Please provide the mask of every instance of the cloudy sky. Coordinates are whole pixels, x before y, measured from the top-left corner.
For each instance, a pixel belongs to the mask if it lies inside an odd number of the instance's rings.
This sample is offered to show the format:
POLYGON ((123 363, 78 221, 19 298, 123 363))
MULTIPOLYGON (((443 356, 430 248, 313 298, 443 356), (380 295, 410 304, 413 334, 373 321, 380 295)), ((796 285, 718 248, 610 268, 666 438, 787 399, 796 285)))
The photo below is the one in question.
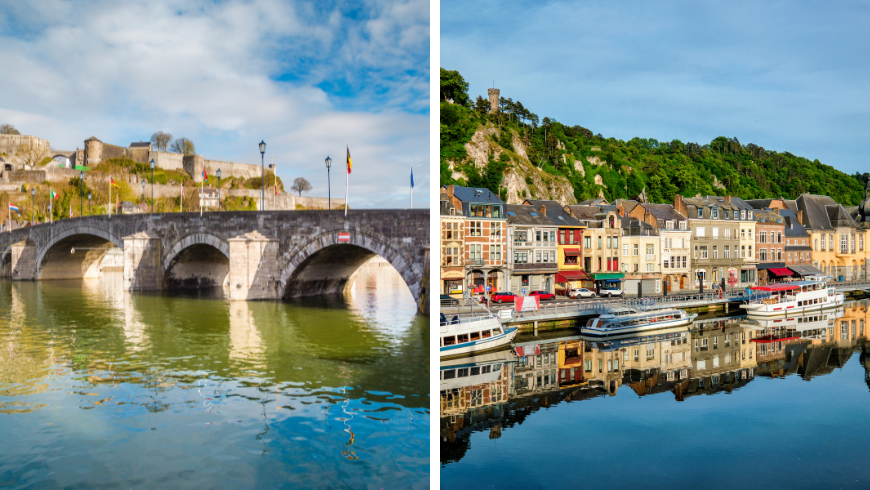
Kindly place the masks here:
POLYGON ((717 136, 736 137, 743 144, 754 143, 771 150, 784 151, 820 161, 848 173, 870 171, 867 142, 870 125, 870 35, 870 3, 865 1, 821 2, 769 1, 667 2, 564 2, 478 1, 471 10, 467 1, 441 0, 441 67, 459 71, 469 83, 472 100, 495 84, 502 96, 519 100, 542 119, 547 116, 570 125, 579 124, 605 136, 627 140, 636 136, 705 144, 717 136))
POLYGON ((332 194, 343 197, 345 146, 349 145, 354 164, 350 180, 350 207, 408 207, 409 167, 414 165, 414 207, 429 207, 429 1, 421 0, 324 2, 156 0, 124 1, 0 0, 0 123, 12 123, 23 133, 46 138, 55 149, 76 149, 91 135, 118 146, 149 139, 157 129, 194 140, 197 151, 209 159, 260 163, 258 142, 267 141, 267 164, 272 155, 287 189, 295 177, 306 177, 314 186, 310 195, 327 196, 325 156, 333 157, 332 194))

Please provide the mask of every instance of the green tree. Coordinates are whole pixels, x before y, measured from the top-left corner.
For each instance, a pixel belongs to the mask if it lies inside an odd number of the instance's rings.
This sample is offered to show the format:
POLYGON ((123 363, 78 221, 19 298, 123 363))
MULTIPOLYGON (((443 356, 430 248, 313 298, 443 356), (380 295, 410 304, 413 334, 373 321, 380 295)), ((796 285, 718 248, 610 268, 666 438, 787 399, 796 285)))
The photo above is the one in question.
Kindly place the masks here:
POLYGON ((440 89, 443 103, 450 99, 456 104, 468 107, 470 103, 468 92, 468 84, 459 72, 454 70, 447 70, 441 67, 440 72, 440 89))

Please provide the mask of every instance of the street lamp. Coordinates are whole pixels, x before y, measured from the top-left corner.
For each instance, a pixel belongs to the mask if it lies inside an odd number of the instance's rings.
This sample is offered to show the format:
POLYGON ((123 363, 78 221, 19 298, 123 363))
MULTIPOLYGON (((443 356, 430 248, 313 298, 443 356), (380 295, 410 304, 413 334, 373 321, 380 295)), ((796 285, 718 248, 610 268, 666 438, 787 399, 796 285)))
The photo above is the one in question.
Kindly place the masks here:
POLYGON ((218 195, 219 213, 221 210, 221 200, 220 196, 221 182, 221 169, 217 169, 216 174, 219 182, 218 185, 218 195))
POLYGON ((151 177, 151 214, 153 215, 154 200, 153 191, 154 175, 154 171, 155 163, 153 159, 150 161, 151 177))
POLYGON ((80 171, 80 217, 83 216, 83 171, 80 171))
POLYGON ((146 180, 144 179, 141 180, 142 191, 142 195, 143 203, 145 200, 145 192, 146 180))
POLYGON ((88 194, 89 208, 89 217, 92 213, 91 212, 91 199, 92 195, 90 191, 88 194))
POLYGON ((331 210, 331 194, 330 175, 330 171, 332 160, 328 155, 325 160, 326 167, 328 172, 328 188, 329 210, 331 210))
POLYGON ((35 187, 31 188, 32 204, 32 223, 36 225, 35 218, 35 195, 36 191, 35 187))
POLYGON ((265 210, 265 183, 264 160, 264 155, 266 148, 266 143, 262 139, 259 144, 259 148, 261 155, 261 169, 262 183, 261 200, 262 210, 265 210))

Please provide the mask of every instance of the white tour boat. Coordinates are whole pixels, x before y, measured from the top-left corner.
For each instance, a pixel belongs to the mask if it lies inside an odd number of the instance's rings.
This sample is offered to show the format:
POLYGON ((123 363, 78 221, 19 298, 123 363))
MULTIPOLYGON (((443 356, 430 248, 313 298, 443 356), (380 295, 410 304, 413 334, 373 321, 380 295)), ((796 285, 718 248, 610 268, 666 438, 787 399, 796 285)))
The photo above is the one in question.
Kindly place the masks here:
POLYGON ((586 326, 581 329, 581 334, 598 337, 609 337, 617 335, 633 334, 689 325, 698 314, 689 314, 684 310, 670 308, 639 313, 629 309, 620 309, 589 320, 586 326))
POLYGON ((845 295, 828 286, 824 280, 817 279, 813 280, 797 281, 761 286, 755 286, 750 289, 771 293, 767 298, 753 300, 741 305, 746 311, 748 316, 756 317, 760 316, 767 317, 788 316, 841 307, 845 301, 845 295))
POLYGON ((833 338, 832 328, 836 326, 836 320, 843 317, 846 309, 842 306, 836 309, 824 311, 816 310, 812 312, 790 315, 783 318, 762 317, 756 318, 748 318, 744 325, 754 329, 766 332, 787 333, 806 340, 833 338))
POLYGON ((509 346, 518 332, 518 328, 504 328, 497 317, 490 315, 485 317, 459 318, 454 321, 440 326, 440 357, 443 358, 460 356, 489 351, 509 346))

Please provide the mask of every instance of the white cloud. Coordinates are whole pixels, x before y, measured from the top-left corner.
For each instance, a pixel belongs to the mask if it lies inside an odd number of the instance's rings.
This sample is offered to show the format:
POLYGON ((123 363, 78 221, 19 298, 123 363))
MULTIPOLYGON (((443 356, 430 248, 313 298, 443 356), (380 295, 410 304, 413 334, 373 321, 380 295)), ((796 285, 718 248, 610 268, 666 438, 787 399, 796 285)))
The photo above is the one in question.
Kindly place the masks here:
POLYGON ((0 10, 0 73, 0 122, 14 124, 24 133, 47 138, 55 148, 74 149, 92 135, 117 145, 147 139, 156 129, 191 138, 206 158, 258 163, 257 142, 266 140, 285 182, 302 175, 311 181, 317 195, 325 194, 326 180, 322 158, 331 153, 338 167, 344 164, 344 144, 350 144, 356 165, 351 178, 351 207, 406 206, 407 166, 413 162, 417 171, 416 206, 428 206, 428 188, 421 185, 428 174, 429 6, 424 0, 341 4, 324 10, 319 3, 260 1, 248 2, 89 2, 85 4, 63 2, 11 3, 0 10))

